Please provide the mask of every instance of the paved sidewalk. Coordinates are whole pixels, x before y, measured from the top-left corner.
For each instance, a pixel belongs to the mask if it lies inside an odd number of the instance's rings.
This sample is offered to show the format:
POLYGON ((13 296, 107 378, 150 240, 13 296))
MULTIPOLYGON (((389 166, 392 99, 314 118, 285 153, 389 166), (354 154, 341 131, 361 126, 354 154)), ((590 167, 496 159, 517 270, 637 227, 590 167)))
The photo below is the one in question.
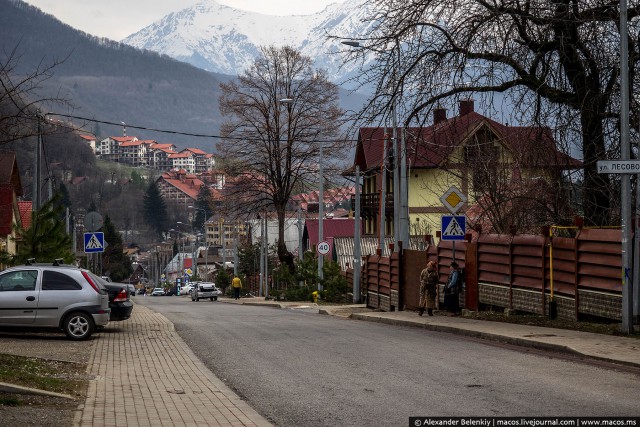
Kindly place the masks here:
POLYGON ((271 426, 268 421, 251 408, 207 369, 178 335, 172 323, 166 318, 137 303, 131 318, 124 322, 111 322, 97 337, 88 366, 89 374, 95 377, 90 383, 86 402, 75 417, 74 426, 110 427, 115 426, 137 427, 144 426, 271 426))

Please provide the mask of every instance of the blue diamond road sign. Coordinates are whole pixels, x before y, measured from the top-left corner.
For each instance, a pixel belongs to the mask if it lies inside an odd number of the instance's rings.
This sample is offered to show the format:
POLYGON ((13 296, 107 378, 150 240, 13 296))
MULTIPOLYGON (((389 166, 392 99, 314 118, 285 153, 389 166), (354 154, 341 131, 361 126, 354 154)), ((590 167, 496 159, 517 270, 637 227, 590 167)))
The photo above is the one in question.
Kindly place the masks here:
POLYGON ((465 240, 466 228, 466 216, 459 216, 450 215, 446 216, 441 216, 441 231, 442 229, 441 238, 443 240, 458 240, 462 241, 465 240))
POLYGON ((104 252, 105 245, 104 242, 104 232, 93 232, 91 233, 84 233, 84 245, 85 253, 91 253, 104 252))

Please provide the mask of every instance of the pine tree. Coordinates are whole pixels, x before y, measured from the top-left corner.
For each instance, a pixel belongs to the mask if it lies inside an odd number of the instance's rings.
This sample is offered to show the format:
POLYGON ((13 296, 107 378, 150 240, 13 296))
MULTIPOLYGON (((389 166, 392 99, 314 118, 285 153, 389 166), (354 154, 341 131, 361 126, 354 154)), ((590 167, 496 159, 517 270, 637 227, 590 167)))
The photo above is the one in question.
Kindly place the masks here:
POLYGON ((122 238, 113 225, 109 216, 107 215, 104 220, 102 228, 106 247, 102 255, 103 265, 103 272, 109 275, 114 282, 122 281, 128 279, 133 271, 131 260, 123 253, 123 243, 122 238))
POLYGON ((152 181, 149 186, 145 194, 143 202, 143 209, 144 217, 147 223, 154 230, 158 236, 162 237, 162 234, 167 231, 168 219, 166 202, 164 200, 155 181, 152 181))
POLYGON ((212 214, 212 200, 211 193, 208 187, 202 186, 200 189, 195 205, 196 208, 193 223, 193 228, 196 230, 201 230, 207 220, 212 214))
POLYGON ((65 233, 65 222, 62 220, 64 207, 61 202, 62 195, 57 194, 37 211, 32 213, 31 227, 29 229, 17 228, 16 232, 18 243, 18 250, 15 259, 16 263, 20 264, 24 263, 30 258, 35 258, 37 262, 52 262, 56 259, 62 258, 66 264, 73 262, 75 257, 71 249, 71 237, 65 233))

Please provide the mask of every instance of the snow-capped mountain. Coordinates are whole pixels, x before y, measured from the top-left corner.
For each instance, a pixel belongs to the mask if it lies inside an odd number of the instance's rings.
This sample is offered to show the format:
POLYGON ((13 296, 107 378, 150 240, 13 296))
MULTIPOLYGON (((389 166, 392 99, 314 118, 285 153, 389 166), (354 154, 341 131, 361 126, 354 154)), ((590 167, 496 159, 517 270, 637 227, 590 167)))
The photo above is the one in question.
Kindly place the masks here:
POLYGON ((328 6, 324 11, 310 15, 274 16, 244 11, 220 4, 213 0, 204 0, 193 6, 170 14, 158 21, 123 40, 126 44, 164 54, 195 66, 212 72, 235 75, 240 73, 252 64, 259 52, 259 47, 272 45, 281 46, 288 45, 315 59, 317 68, 327 69, 332 80, 337 81, 354 71, 346 69, 339 70, 342 58, 334 53, 345 48, 327 40, 327 34, 347 38, 356 38, 368 34, 371 23, 363 20, 368 13, 367 8, 362 6, 362 0, 348 0, 328 6))

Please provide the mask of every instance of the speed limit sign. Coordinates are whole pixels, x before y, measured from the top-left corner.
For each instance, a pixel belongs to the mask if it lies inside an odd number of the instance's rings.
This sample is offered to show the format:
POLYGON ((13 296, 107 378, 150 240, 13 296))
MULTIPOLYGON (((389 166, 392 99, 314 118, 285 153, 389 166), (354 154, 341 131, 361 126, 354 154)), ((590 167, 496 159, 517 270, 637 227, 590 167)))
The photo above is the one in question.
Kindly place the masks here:
POLYGON ((328 254, 329 250, 329 246, 328 242, 324 241, 320 242, 319 242, 317 246, 317 252, 322 255, 324 255, 328 254))

